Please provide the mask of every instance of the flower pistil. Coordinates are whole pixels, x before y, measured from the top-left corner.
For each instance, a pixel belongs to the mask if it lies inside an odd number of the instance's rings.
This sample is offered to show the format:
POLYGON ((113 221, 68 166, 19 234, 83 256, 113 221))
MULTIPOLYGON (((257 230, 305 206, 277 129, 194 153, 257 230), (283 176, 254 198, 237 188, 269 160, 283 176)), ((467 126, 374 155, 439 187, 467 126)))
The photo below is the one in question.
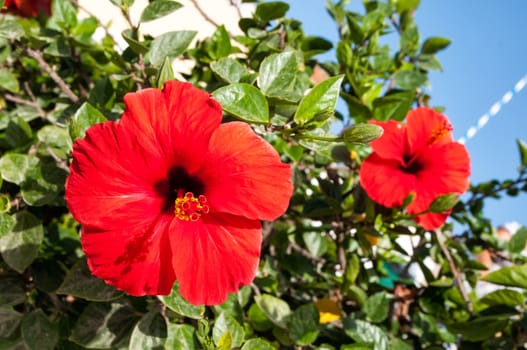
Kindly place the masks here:
POLYGON ((175 215, 179 220, 196 222, 201 218, 202 214, 207 214, 210 209, 207 204, 207 199, 204 195, 200 195, 196 198, 192 192, 186 192, 183 196, 183 190, 179 189, 178 192, 178 196, 175 201, 175 215))

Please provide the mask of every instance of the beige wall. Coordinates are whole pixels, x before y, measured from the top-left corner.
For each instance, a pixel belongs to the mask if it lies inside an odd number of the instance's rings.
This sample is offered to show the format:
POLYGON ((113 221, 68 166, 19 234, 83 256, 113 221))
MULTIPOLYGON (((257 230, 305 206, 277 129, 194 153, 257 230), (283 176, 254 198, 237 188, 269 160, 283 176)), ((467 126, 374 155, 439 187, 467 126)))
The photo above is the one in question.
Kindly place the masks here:
MULTIPOLYGON (((169 31, 180 30, 195 30, 199 32, 195 39, 201 39, 208 36, 215 30, 215 26, 204 18, 194 4, 194 1, 211 20, 219 25, 223 24, 230 33, 237 34, 241 34, 237 24, 239 17, 239 10, 245 16, 249 16, 255 6, 249 3, 241 4, 241 0, 229 1, 231 0, 177 0, 184 6, 171 14, 162 18, 141 25, 141 33, 148 34, 155 36, 169 31)), ((129 27, 119 9, 108 0, 79 0, 80 6, 99 18, 103 24, 110 24, 110 31, 114 37, 118 40, 121 46, 126 47, 125 41, 121 39, 121 31, 129 27)), ((143 9, 148 4, 148 0, 136 0, 130 11, 133 23, 137 24, 143 9)))

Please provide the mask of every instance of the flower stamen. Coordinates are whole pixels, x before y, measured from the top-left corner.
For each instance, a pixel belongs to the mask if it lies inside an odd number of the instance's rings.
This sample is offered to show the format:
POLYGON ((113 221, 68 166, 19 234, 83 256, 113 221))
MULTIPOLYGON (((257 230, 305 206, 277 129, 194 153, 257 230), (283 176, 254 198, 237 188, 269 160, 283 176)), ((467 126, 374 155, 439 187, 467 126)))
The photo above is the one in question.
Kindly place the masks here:
POLYGON ((453 130, 453 127, 448 123, 444 123, 446 124, 434 128, 429 137, 426 145, 430 145, 434 144, 453 130))
POLYGON ((175 201, 175 215, 178 220, 195 222, 199 220, 203 214, 207 214, 211 208, 206 204, 207 200, 204 195, 200 195, 196 198, 192 192, 186 192, 183 196, 183 190, 178 190, 178 196, 175 201))

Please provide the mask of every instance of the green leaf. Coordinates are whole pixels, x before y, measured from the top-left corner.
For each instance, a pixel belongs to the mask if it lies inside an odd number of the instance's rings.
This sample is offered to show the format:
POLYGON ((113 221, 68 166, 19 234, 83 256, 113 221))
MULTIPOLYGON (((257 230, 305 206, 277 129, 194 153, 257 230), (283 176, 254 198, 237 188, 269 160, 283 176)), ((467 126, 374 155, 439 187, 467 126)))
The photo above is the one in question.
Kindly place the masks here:
POLYGON ((400 13, 408 11, 412 11, 416 9, 419 6, 420 0, 391 0, 391 2, 395 4, 396 12, 400 13))
POLYGON ((24 315, 12 309, 9 309, 5 307, 0 308, 0 338, 7 338, 11 336, 18 327, 24 315))
POLYGON ((3 18, 0 22, 0 38, 4 38, 13 41, 20 39, 20 37, 24 35, 24 29, 17 20, 8 20, 7 18, 3 18))
POLYGON ((191 325, 185 324, 175 324, 169 323, 167 330, 168 335, 165 344, 165 349, 177 349, 194 350, 198 350, 199 348, 196 336, 195 335, 195 329, 191 325))
POLYGON ((87 129, 92 125, 106 121, 105 117, 98 109, 94 107, 88 102, 84 102, 75 113, 69 122, 69 133, 72 140, 75 140, 79 138, 84 138, 87 129))
POLYGON ((283 300, 268 294, 264 294, 255 297, 255 301, 265 315, 276 325, 282 328, 287 328, 287 318, 291 315, 291 311, 289 305, 283 300))
POLYGON ((391 340, 390 338, 390 344, 389 349, 392 350, 411 350, 415 348, 410 344, 400 339, 396 338, 392 338, 391 340))
POLYGON ((241 349, 242 350, 276 350, 276 347, 274 346, 266 340, 261 338, 253 338, 251 339, 250 339, 246 342, 245 343, 241 349))
POLYGON ((150 311, 142 317, 134 328, 131 335, 130 344, 128 349, 133 350, 141 350, 145 349, 160 350, 165 349, 164 344, 167 338, 167 325, 163 316, 158 312, 150 311))
POLYGON ((365 123, 361 123, 355 125, 350 128, 346 129, 343 134, 344 143, 348 146, 351 146, 357 144, 366 144, 378 138, 383 134, 383 130, 380 126, 372 124, 365 123))
POLYGON ((304 90, 299 79, 299 64, 296 52, 291 51, 282 53, 273 54, 265 58, 260 65, 259 74, 257 81, 261 90, 266 96, 288 101, 293 102, 297 102, 303 95, 304 90))
POLYGON ((389 340, 387 336, 381 328, 364 321, 350 318, 343 319, 344 328, 344 332, 357 342, 365 343, 369 343, 374 345, 374 350, 384 350, 388 348, 388 344, 389 340))
POLYGON ((5 153, 0 159, 0 172, 4 180, 19 185, 25 180, 27 172, 31 169, 37 166, 39 162, 37 157, 24 154, 12 153, 5 153))
POLYGON ((310 253, 314 256, 319 257, 323 255, 327 252, 329 246, 327 238, 319 232, 305 232, 302 236, 304 242, 306 246, 310 253))
POLYGON ((123 294, 119 291, 112 286, 107 284, 102 280, 92 275, 88 267, 85 256, 73 265, 67 274, 62 284, 55 293, 60 294, 65 294, 92 301, 109 301, 117 298, 123 294))
POLYGON ((527 264, 522 265, 517 265, 505 267, 498 270, 492 272, 482 277, 482 280, 496 284, 527 289, 527 264))
POLYGON ((374 323, 379 323, 384 321, 388 317, 389 309, 389 301, 387 297, 386 292, 382 291, 374 294, 367 299, 364 305, 363 310, 366 314, 370 321, 374 323))
POLYGON ((55 147, 67 152, 71 150, 72 144, 70 136, 66 128, 53 125, 46 125, 40 129, 37 133, 37 139, 45 145, 51 147, 55 147))
POLYGON ((414 97, 414 92, 396 92, 382 97, 376 98, 373 102, 373 109, 374 119, 382 121, 386 121, 391 119, 401 121, 405 118, 412 105, 414 97))
POLYGON ((294 116, 294 120, 300 125, 305 124, 313 120, 320 121, 329 118, 334 112, 339 96, 340 89, 344 75, 341 75, 329 78, 317 84, 307 95, 302 98, 294 116))
POLYGON ((480 299, 481 303, 491 306, 500 305, 507 305, 513 307, 521 306, 525 305, 525 299, 524 295, 517 291, 508 289, 500 289, 487 294, 480 299))
POLYGON ((152 41, 150 49, 147 54, 148 58, 153 65, 159 65, 163 63, 166 57, 174 58, 182 54, 188 47, 196 35, 197 31, 188 31, 185 30, 181 31, 173 31, 165 33, 157 37, 152 41))
POLYGON ((16 117, 9 121, 6 131, 6 135, 5 138, 7 143, 13 148, 20 148, 27 147, 33 140, 33 132, 31 126, 25 120, 20 117, 16 117))
POLYGON ((268 102, 264 95, 254 86, 244 83, 234 83, 218 89, 213 92, 213 96, 221 105, 225 111, 240 119, 248 122, 261 123, 268 123, 269 119, 268 102))
POLYGON ((312 302, 301 306, 294 311, 287 323, 290 337, 298 345, 305 346, 313 343, 317 339, 319 332, 318 328, 319 326, 319 313, 316 307, 312 302))
POLYGON ((520 157, 521 165, 523 168, 527 168, 527 144, 523 141, 519 139, 517 139, 517 143, 519 151, 520 157))
POLYGON ((197 306, 192 304, 187 301, 180 295, 179 290, 179 286, 178 282, 175 282, 172 288, 170 295, 166 296, 160 296, 158 297, 161 302, 170 309, 180 315, 191 318, 196 319, 201 319, 205 311, 205 306, 197 306))
POLYGON ((16 221, 13 217, 4 213, 3 213, 1 214, 0 215, 0 239, 4 236, 8 234, 15 226, 16 221))
POLYGON ((232 51, 232 47, 229 34, 223 25, 220 25, 215 31, 212 35, 210 39, 210 48, 209 52, 211 56, 215 59, 223 58, 229 55, 232 51))
POLYGON ((77 12, 71 1, 67 0, 53 0, 52 3, 52 15, 51 20, 58 26, 63 29, 67 29, 74 28, 77 24, 77 12))
POLYGON ((459 199, 459 194, 455 193, 451 193, 449 194, 441 195, 434 199, 430 205, 428 209, 430 212, 435 213, 442 213, 451 209, 458 203, 459 199))
POLYGON ((514 253, 521 253, 524 251, 527 241, 527 228, 526 228, 522 226, 522 227, 518 229, 516 233, 513 235, 508 243, 508 248, 509 252, 514 253))
POLYGON ((252 327, 256 330, 260 332, 264 332, 269 330, 273 328, 273 324, 270 320, 264 313, 258 305, 259 304, 252 304, 247 314, 250 323, 252 327))
POLYGON ((242 307, 239 300, 240 295, 236 293, 229 293, 227 300, 220 304, 212 307, 214 311, 217 315, 223 312, 233 317, 238 323, 243 324, 244 318, 242 307))
POLYGON ((4 307, 12 305, 17 305, 22 303, 26 301, 26 291, 25 284, 24 280, 20 277, 14 276, 0 276, 0 304, 4 307))
POLYGON ((28 350, 46 350, 48 349, 53 350, 58 342, 59 334, 57 324, 52 323, 44 313, 40 309, 36 309, 27 315, 23 320, 21 324, 21 333, 24 344, 28 350))
POLYGON ((20 88, 19 87, 19 83, 16 75, 10 70, 4 69, 0 69, 0 89, 6 90, 14 93, 18 93, 20 88))
POLYGON ((88 102, 97 108, 101 110, 111 110, 115 102, 115 91, 112 80, 108 77, 104 77, 104 78, 97 80, 94 87, 90 91, 88 102))
POLYGON ((21 193, 24 200, 27 203, 34 206, 40 206, 52 203, 63 191, 67 173, 64 169, 57 167, 55 161, 49 159, 46 161, 40 161, 37 167, 32 168, 27 171, 25 180, 21 185, 21 193))
POLYGON ((429 54, 422 54, 417 57, 417 64, 419 68, 430 71, 442 71, 442 67, 435 55, 429 54))
POLYGON ((144 9, 141 14, 140 21, 145 22, 151 21, 162 17, 167 15, 177 10, 183 6, 179 3, 171 0, 157 0, 149 3, 144 9))
POLYGON ((241 346, 245 336, 244 328, 237 322, 235 318, 225 312, 221 312, 215 321, 213 329, 213 338, 214 342, 218 345, 220 340, 224 334, 229 333, 232 340, 231 347, 237 348, 237 347, 241 346))
POLYGON ((450 324, 446 324, 447 328, 450 332, 460 334, 464 340, 472 342, 482 341, 483 340, 493 338, 496 333, 502 331, 508 322, 508 316, 502 315, 494 315, 490 316, 483 316, 469 321, 450 324))
POLYGON ((336 51, 336 56, 340 64, 344 67, 351 67, 351 66, 353 62, 353 51, 352 51, 350 43, 345 41, 339 41, 336 51))
POLYGON ((416 54, 419 47, 419 33, 416 25, 409 25, 404 31, 400 37, 400 48, 402 52, 408 55, 413 56, 416 54))
POLYGON ((19 211, 14 216, 15 224, 10 232, 4 235, 0 239, 0 251, 6 263, 17 272, 22 273, 33 261, 37 257, 39 248, 43 240, 44 234, 44 229, 40 220, 28 211, 19 211))
POLYGON ((210 67, 212 71, 216 74, 223 80, 229 83, 236 83, 240 82, 241 78, 247 75, 249 73, 243 64, 239 63, 236 59, 225 57, 211 63, 210 67))
POLYGON ((162 89, 165 83, 166 82, 175 79, 171 61, 167 56, 158 72, 156 79, 156 86, 161 89, 162 89))
POLYGON ((451 42, 449 39, 440 37, 431 37, 426 39, 421 48, 421 53, 426 54, 434 54, 441 50, 442 50, 449 46, 451 42))
POLYGON ((217 345, 216 350, 231 350, 233 347, 233 342, 231 334, 228 330, 227 332, 226 332, 222 335, 216 343, 217 343, 217 345))
POLYGON ((118 303, 95 303, 91 302, 83 311, 79 317, 71 333, 70 340, 84 347, 93 349, 100 348, 107 349, 111 347, 114 348, 123 347, 128 345, 129 338, 133 328, 137 321, 136 311, 129 306, 118 303))
POLYGON ((257 7, 255 11, 255 16, 262 21, 265 22, 284 17, 289 9, 289 4, 282 2, 263 2, 265 3, 260 3, 257 7))
POLYGON ((393 78, 394 84, 403 89, 409 90, 413 90, 419 87, 424 84, 427 80, 427 75, 417 71, 402 70, 395 73, 393 78))
POLYGON ((120 34, 127 43, 132 51, 138 54, 145 54, 148 52, 149 48, 144 44, 137 39, 137 34, 131 29, 126 29, 120 34))

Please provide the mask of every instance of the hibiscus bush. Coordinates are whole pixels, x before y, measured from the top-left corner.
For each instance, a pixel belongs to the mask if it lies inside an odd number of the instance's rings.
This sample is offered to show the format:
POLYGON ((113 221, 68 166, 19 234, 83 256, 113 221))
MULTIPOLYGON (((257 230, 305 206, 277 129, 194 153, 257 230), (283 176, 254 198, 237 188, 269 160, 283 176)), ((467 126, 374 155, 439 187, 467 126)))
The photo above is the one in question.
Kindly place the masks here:
MULTIPOLYGON (((231 33, 220 23, 209 38, 197 41, 193 30, 170 31, 155 37, 143 34, 140 25, 168 15, 176 17, 183 4, 170 0, 152 0, 122 34, 125 48, 94 15, 80 16, 79 4, 72 0, 0 0, 0 290, 0 349, 377 349, 520 349, 527 341, 527 288, 526 229, 521 226, 508 242, 497 238, 496 223, 483 216, 485 202, 527 191, 527 145, 519 139, 518 178, 470 183, 470 158, 465 147, 454 140, 447 106, 435 106, 429 93, 428 72, 442 70, 438 57, 451 41, 440 36, 421 38, 414 18, 419 16, 418 0, 364 1, 362 11, 352 11, 347 1, 325 1, 339 35, 338 42, 304 34, 301 22, 288 16, 288 3, 276 1, 256 2, 252 16, 238 20, 241 34, 231 33), (500 263, 491 270, 481 255, 500 263)), ((128 19, 133 0, 110 0, 128 19)))

